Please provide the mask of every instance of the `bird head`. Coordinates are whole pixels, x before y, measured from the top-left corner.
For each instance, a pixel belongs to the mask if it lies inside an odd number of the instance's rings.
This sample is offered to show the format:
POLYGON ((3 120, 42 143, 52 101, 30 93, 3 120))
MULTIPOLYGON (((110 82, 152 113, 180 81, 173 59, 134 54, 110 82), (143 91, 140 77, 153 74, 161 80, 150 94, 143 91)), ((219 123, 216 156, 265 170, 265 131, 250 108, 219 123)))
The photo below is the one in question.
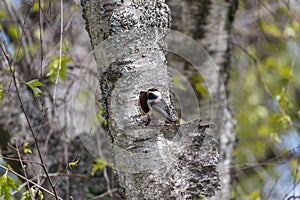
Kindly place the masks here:
POLYGON ((161 98, 161 94, 160 93, 157 89, 153 88, 149 89, 147 92, 147 96, 148 100, 153 100, 161 98))

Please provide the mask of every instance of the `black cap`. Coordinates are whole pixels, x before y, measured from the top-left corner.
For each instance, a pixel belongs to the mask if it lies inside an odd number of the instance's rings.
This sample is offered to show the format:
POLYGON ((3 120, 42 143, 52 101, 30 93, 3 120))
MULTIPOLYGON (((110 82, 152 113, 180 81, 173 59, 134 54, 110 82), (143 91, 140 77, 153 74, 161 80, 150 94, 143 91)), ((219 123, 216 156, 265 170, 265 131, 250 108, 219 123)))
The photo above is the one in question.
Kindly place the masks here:
POLYGON ((152 88, 147 91, 151 92, 158 91, 157 89, 153 88, 152 88))

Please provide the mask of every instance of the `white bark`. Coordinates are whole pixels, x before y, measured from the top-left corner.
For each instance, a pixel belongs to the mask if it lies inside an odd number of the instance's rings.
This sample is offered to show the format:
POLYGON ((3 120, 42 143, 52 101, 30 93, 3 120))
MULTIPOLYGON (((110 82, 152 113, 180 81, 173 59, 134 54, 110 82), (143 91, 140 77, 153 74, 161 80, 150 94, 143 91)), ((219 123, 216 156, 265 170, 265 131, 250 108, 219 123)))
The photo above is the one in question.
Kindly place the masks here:
MULTIPOLYGON (((111 1, 100 2, 96 0, 82 0, 84 16, 100 72, 100 84, 102 92, 102 103, 105 117, 107 118, 113 142, 115 167, 120 185, 123 189, 122 196, 128 199, 184 199, 197 198, 199 194, 212 196, 219 187, 219 180, 216 168, 218 157, 216 142, 214 138, 204 133, 205 128, 201 127, 197 119, 181 126, 181 130, 184 134, 183 138, 174 137, 170 139, 163 136, 173 134, 174 130, 168 126, 161 126, 149 124, 149 114, 142 109, 140 94, 151 88, 156 88, 162 92, 162 96, 172 108, 170 90, 170 79, 168 75, 165 55, 166 51, 164 40, 170 24, 170 17, 168 7, 163 0, 111 1)), ((173 108, 172 110, 173 119, 177 117, 173 108)))

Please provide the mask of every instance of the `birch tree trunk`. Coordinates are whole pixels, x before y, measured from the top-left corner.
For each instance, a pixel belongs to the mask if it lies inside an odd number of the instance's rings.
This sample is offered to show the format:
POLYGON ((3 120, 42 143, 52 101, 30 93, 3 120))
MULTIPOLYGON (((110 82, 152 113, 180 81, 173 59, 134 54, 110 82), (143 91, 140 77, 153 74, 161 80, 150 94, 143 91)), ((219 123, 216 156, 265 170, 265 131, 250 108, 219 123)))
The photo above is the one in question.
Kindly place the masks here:
POLYGON ((106 1, 90 0, 82 0, 83 16, 86 21, 86 28, 90 36, 100 74, 99 80, 102 93, 103 116, 107 119, 113 145, 114 165, 119 183, 122 188, 121 192, 124 198, 129 199, 196 199, 200 196, 213 196, 219 188, 219 176, 216 169, 218 159, 217 144, 214 137, 205 133, 205 126, 201 126, 198 118, 179 126, 184 135, 181 139, 173 129, 166 125, 161 126, 152 123, 150 114, 144 97, 145 91, 151 88, 156 88, 161 92, 164 99, 172 109, 172 118, 177 118, 170 92, 170 80, 166 63, 166 50, 165 39, 170 27, 170 10, 163 0, 146 0, 128 1, 110 0, 106 1), (167 138, 166 135, 173 135, 167 138))

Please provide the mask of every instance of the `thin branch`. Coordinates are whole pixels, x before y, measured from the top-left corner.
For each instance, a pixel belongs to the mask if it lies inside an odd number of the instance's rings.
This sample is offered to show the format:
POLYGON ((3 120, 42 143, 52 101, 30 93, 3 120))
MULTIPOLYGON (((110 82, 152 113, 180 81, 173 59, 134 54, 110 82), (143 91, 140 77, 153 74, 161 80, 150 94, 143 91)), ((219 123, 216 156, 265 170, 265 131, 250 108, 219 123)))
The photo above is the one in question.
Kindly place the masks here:
MULTIPOLYGON (((25 166, 23 163, 19 150, 17 141, 18 140, 14 139, 15 144, 19 160, 20 163, 24 174, 28 190, 29 191, 30 191, 30 187, 26 171, 25 166)), ((32 199, 34 199, 34 197, 32 196, 31 192, 29 192, 31 200, 32 199)))
POLYGON ((38 1, 39 5, 39 29, 40 35, 39 33, 40 37, 40 53, 41 57, 40 62, 40 78, 42 78, 43 74, 43 68, 42 64, 43 60, 43 44, 42 29, 42 17, 41 4, 41 0, 38 1))
POLYGON ((104 193, 100 195, 92 197, 91 199, 90 197, 90 200, 94 200, 105 197, 106 196, 109 194, 110 194, 117 191, 117 188, 107 191, 104 193))
POLYGON ((1 168, 10 172, 14 174, 20 178, 27 181, 40 189, 53 196, 57 198, 56 199, 60 200, 64 200, 63 199, 57 196, 56 195, 45 188, 34 182, 30 180, 18 173, 0 164, 0 168, 1 168))
POLYGON ((275 181, 274 182, 272 186, 267 195, 266 200, 270 199, 270 197, 278 181, 278 179, 275 181))
MULTIPOLYGON (((74 162, 79 158, 81 157, 79 156, 82 151, 84 147, 83 143, 78 150, 79 151, 77 151, 73 154, 74 156, 71 162, 74 162)), ((68 162, 63 172, 61 173, 64 174, 68 175, 67 173, 69 169, 68 164, 68 162)), ((63 177, 61 177, 53 184, 55 185, 59 183, 63 177)), ((88 142, 89 138, 90 140, 91 134, 92 129, 90 129, 89 137, 86 139, 88 142)))
MULTIPOLYGON (((27 12, 23 20, 23 24, 20 26, 21 30, 21 31, 18 43, 18 48, 16 52, 16 59, 14 60, 18 60, 21 53, 21 46, 23 39, 23 35, 27 34, 24 28, 28 18, 31 12, 32 7, 34 3, 34 1, 32 1, 31 5, 28 7, 30 7, 27 12)), ((12 11, 10 11, 10 9, 6 1, 4 1, 4 5, 6 6, 6 10, 7 10, 10 16, 10 17, 13 21, 17 21, 20 25, 21 24, 21 20, 18 20, 16 13, 17 13, 14 9, 12 5, 11 7, 12 11), (10 12, 13 12, 15 16, 17 19, 14 18, 10 12)), ((25 56, 28 62, 28 54, 27 56, 28 51, 25 51, 25 56)), ((23 47, 26 48, 27 48, 27 45, 23 44, 23 47)))
MULTIPOLYGON (((109 192, 109 194, 112 198, 113 197, 113 193, 111 191, 111 187, 110 180, 108 176, 107 169, 106 165, 103 170, 103 174, 105 178, 107 187, 107 192, 109 192)), ((97 146, 98 151, 101 156, 102 158, 103 156, 103 154, 101 148, 100 138, 100 134, 96 134, 96 138, 97 146)))
POLYGON ((61 0, 60 3, 61 20, 60 27, 60 41, 59 58, 59 64, 56 78, 55 83, 53 98, 54 103, 56 104, 56 97, 57 87, 59 76, 61 70, 62 56, 62 48, 63 32, 63 18, 64 20, 63 14, 64 16, 63 9, 63 0, 61 0))
POLYGON ((296 171, 294 176, 293 185, 293 194, 295 197, 296 193, 296 186, 297 178, 299 171, 299 159, 298 157, 296 171))
MULTIPOLYGON (((298 48, 298 47, 297 45, 293 53, 292 64, 291 65, 290 74, 289 75, 291 76, 293 72, 295 65, 295 58, 297 54, 298 48)), ((291 84, 291 79, 289 79, 286 91, 288 92, 291 84)))
MULTIPOLYGON (((15 158, 11 158, 6 156, 0 155, 0 158, 1 156, 4 160, 19 161, 21 161, 19 159, 15 158)), ((27 163, 29 163, 39 165, 41 166, 42 164, 41 163, 28 160, 26 160, 22 159, 22 162, 27 163)))
POLYGON ((272 100, 275 100, 275 98, 273 94, 271 92, 259 69, 258 66, 259 61, 258 60, 255 56, 249 53, 247 49, 246 50, 243 46, 239 45, 241 44, 233 43, 237 48, 241 49, 243 53, 245 53, 250 59, 253 63, 253 64, 256 69, 260 83, 261 83, 264 89, 264 90, 267 94, 272 100))
MULTIPOLYGON (((237 169, 237 172, 242 171, 243 171, 254 168, 260 166, 265 166, 277 164, 284 164, 293 159, 296 158, 298 159, 300 155, 300 145, 298 145, 298 146, 280 155, 266 160, 253 163, 250 163, 250 162, 238 165, 233 165, 232 164, 231 169, 237 169)), ((297 182, 296 186, 298 184, 297 182)))
MULTIPOLYGON (((293 189, 292 187, 288 192, 287 190, 286 194, 282 199, 282 200, 286 200, 286 199, 290 193, 294 190, 294 186, 293 185, 293 189)), ((300 181, 298 181, 295 185, 296 187, 300 182, 300 181)), ((294 196, 291 196, 287 199, 292 199, 293 197, 294 196)), ((294 198, 294 199, 295 199, 296 198, 294 198)))
POLYGON ((291 200, 300 199, 300 196, 291 196, 286 200, 291 200))
MULTIPOLYGON (((251 55, 245 48, 238 44, 234 43, 233 44, 237 47, 243 51, 248 57, 249 55, 250 60, 253 61, 253 64, 256 69, 257 74, 259 79, 259 81, 262 85, 264 89, 264 90, 270 99, 270 100, 274 101, 278 105, 278 109, 276 111, 277 113, 284 114, 285 116, 286 111, 281 107, 278 101, 272 93, 267 84, 267 82, 264 78, 262 73, 261 75, 261 72, 258 66, 259 61, 258 60, 255 56, 251 55)), ((295 127, 295 124, 292 122, 294 121, 288 120, 290 126, 295 127)), ((288 86, 286 87, 289 87, 289 83, 288 86)), ((290 69, 293 70, 293 68, 290 69)), ((290 72, 291 74, 291 71, 290 72)))
POLYGON ((28 116, 26 111, 22 100, 21 97, 17 83, 15 72, 10 63, 8 56, 3 48, 1 44, 0 43, 0 47, 5 57, 11 73, 12 75, 13 81, 15 86, 16 92, 21 108, 26 120, 28 125, 35 144, 38 152, 38 155, 42 165, 42 167, 46 175, 50 185, 55 195, 56 199, 58 199, 57 193, 56 192, 55 187, 52 182, 50 178, 47 170, 45 166, 43 158, 41 154, 37 139, 34 132, 28 116))
POLYGON ((11 192, 12 197, 13 196, 20 191, 25 187, 26 187, 28 181, 26 180, 27 181, 23 183, 18 186, 17 190, 11 192))
MULTIPOLYGON (((101 184, 103 183, 100 183, 87 175, 72 173, 49 173, 49 176, 52 177, 68 177, 81 179, 92 183, 98 186, 102 189, 105 188, 105 185, 101 184)), ((37 176, 40 177, 45 178, 45 175, 41 174, 37 176)))
POLYGON ((110 186, 110 182, 107 171, 107 167, 105 166, 103 170, 103 174, 105 178, 107 185, 107 191, 109 194, 109 196, 113 197, 113 194, 110 186))

